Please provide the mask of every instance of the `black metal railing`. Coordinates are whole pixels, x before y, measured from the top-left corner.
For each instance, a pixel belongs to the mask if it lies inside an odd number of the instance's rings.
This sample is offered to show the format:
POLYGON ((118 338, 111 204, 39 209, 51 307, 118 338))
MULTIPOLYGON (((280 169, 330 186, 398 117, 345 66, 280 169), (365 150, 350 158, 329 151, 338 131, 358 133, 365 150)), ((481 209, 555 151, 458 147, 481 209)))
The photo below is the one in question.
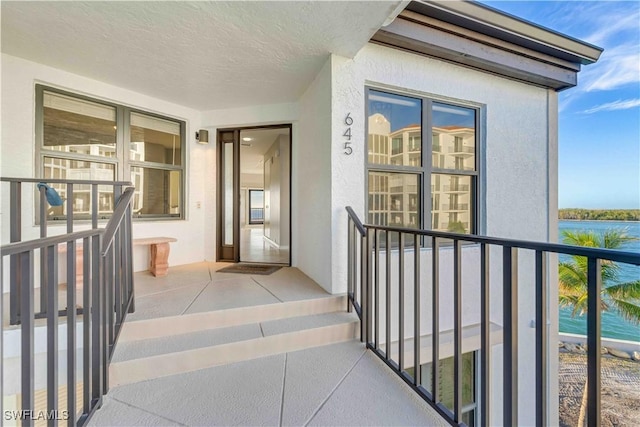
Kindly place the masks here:
POLYGON ((361 320, 361 340, 415 391, 453 425, 463 425, 462 372, 462 301, 463 247, 479 248, 480 353, 479 358, 479 417, 475 423, 484 426, 495 424, 490 418, 492 405, 502 405, 502 425, 522 425, 518 420, 518 259, 520 252, 532 252, 535 284, 535 393, 529 394, 535 402, 535 425, 543 426, 554 420, 548 420, 548 356, 547 271, 549 254, 566 254, 586 257, 588 262, 587 375, 587 420, 589 426, 600 426, 601 391, 600 370, 600 349, 601 325, 600 314, 602 279, 600 271, 602 261, 640 265, 640 254, 630 252, 460 234, 362 224, 351 207, 347 207, 348 217, 348 311, 354 307, 361 320), (502 391, 490 390, 491 370, 491 348, 490 293, 491 285, 502 290, 502 344, 503 348, 502 391), (441 310, 453 311, 453 330, 449 332, 453 342, 453 377, 448 379, 453 385, 453 405, 445 407, 438 390, 441 358, 441 310), (451 250, 453 285, 453 306, 440 307, 441 267, 440 252, 444 243, 451 250), (423 315, 431 316, 431 351, 428 357, 431 363, 431 384, 422 384, 421 365, 421 319, 423 315), (501 275, 490 277, 489 250, 500 250, 501 275), (421 277, 420 248, 424 248, 431 272, 430 279, 421 277), (432 304, 423 311, 420 293, 426 289, 432 293, 424 298, 432 304), (410 257, 412 277, 405 277, 406 256, 410 257), (407 324, 405 313, 408 307, 413 310, 413 325, 407 324), (397 289, 398 295, 394 304, 392 286, 397 289), (383 290, 380 278, 381 269, 385 273, 383 290), (397 331, 397 345, 391 335, 397 331), (381 252, 381 247, 393 249, 381 252), (405 299, 412 297, 411 305, 405 299), (385 335, 381 342, 381 329, 385 335), (392 278, 394 268, 397 276, 392 278), (384 307, 380 307, 383 296, 384 307))
MULTIPOLYGON (((0 178, 10 184, 10 242, 0 248, 2 264, 9 258, 10 325, 18 325, 20 332, 21 381, 18 386, 20 406, 15 414, 23 426, 32 426, 42 412, 54 418, 64 414, 69 426, 86 424, 94 410, 101 406, 102 397, 108 390, 108 367, 121 326, 127 313, 134 310, 133 266, 132 261, 132 213, 131 202, 135 189, 127 182, 81 181, 42 179, 0 178), (44 191, 40 193, 40 215, 35 218, 40 228, 40 238, 22 241, 22 196, 24 184, 40 182, 66 184, 67 202, 73 200, 74 185, 91 185, 92 201, 91 229, 75 232, 73 214, 66 216, 66 234, 47 237, 46 202, 44 191), (46 327, 47 368, 46 373, 46 408, 35 408, 35 376, 36 328, 46 327), (60 349, 58 339, 61 316, 66 319, 66 369, 67 375, 66 386, 67 398, 66 409, 59 408, 59 388, 62 383, 58 378, 60 349), (116 206, 105 228, 98 228, 98 186, 111 185, 116 206), (58 251, 66 246, 67 260, 66 310, 59 310, 58 269, 58 251), (38 255, 40 259, 39 307, 36 311, 36 267, 38 255), (75 335, 81 316, 82 334, 75 335), (82 277, 82 283, 75 283, 78 270, 82 277), (81 360, 77 360, 76 351, 82 351, 81 360), (82 302, 77 301, 77 292, 81 293, 82 302), (80 385, 82 389, 81 399, 77 391, 80 385), (44 316, 47 321, 37 321, 44 316)), ((48 425, 57 425, 57 419, 49 419, 48 425)))

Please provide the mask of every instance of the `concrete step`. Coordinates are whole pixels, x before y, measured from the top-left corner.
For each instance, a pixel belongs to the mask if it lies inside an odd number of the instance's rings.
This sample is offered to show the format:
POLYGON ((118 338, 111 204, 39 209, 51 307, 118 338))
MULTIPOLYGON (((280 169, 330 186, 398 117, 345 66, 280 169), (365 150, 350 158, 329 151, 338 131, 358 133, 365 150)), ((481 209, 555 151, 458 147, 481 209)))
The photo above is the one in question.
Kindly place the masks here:
POLYGON ((202 330, 168 336, 118 343, 110 369, 110 387, 124 385, 157 378, 279 354, 342 342, 354 339, 359 331, 356 314, 343 312, 330 312, 303 316, 285 317, 274 320, 265 320, 256 323, 202 330))
POLYGON ((118 343, 150 339, 191 333, 201 331, 263 322, 302 316, 342 311, 346 310, 346 296, 328 296, 328 297, 254 306, 243 307, 175 316, 163 317, 145 320, 133 321, 126 321, 118 339, 118 343))

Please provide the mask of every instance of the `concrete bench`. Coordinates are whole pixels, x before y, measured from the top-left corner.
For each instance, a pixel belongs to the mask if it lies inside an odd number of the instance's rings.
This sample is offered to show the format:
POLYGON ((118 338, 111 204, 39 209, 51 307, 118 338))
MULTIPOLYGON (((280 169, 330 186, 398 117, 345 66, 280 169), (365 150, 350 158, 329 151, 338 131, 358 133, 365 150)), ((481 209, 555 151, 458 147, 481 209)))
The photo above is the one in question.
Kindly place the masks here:
POLYGON ((168 273, 168 260, 170 249, 169 242, 177 242, 177 239, 169 237, 153 237, 147 238, 133 239, 133 245, 150 245, 150 265, 149 270, 151 274, 157 277, 160 276, 166 276, 168 273))

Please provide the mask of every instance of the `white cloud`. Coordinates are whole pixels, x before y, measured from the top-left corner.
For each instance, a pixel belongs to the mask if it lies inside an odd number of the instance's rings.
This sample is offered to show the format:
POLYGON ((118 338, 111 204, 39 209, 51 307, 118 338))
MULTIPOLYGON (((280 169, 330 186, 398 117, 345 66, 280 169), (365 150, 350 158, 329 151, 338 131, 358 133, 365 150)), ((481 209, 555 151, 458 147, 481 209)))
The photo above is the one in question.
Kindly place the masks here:
POLYGON ((583 111, 583 113, 588 114, 604 111, 608 111, 621 110, 633 108, 640 106, 640 99, 631 99, 627 100, 619 100, 599 105, 583 111))
POLYGON ((595 64, 588 66, 579 74, 579 88, 586 92, 613 90, 629 84, 636 84, 640 82, 640 47, 635 43, 627 43, 605 50, 601 57, 600 61, 595 64))

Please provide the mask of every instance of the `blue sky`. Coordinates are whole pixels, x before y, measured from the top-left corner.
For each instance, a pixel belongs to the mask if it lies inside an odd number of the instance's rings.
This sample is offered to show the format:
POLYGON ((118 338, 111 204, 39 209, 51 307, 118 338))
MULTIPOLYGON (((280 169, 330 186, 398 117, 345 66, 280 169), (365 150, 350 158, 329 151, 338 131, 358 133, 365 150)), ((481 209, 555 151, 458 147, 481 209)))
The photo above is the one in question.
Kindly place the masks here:
POLYGON ((559 208, 575 207, 588 208, 640 208, 640 1, 481 1, 487 5, 606 49, 596 64, 584 66, 578 76, 578 86, 559 93, 559 208))

